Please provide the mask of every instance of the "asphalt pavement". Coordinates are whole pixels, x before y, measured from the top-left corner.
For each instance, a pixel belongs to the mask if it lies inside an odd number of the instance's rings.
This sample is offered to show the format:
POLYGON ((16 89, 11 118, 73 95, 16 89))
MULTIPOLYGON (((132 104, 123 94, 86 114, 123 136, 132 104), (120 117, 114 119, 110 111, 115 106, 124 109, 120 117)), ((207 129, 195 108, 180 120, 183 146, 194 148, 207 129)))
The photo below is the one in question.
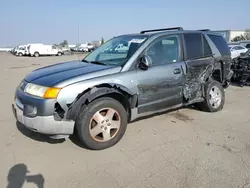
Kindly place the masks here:
POLYGON ((1 103, 0 124, 2 128, 1 135, 2 139, 1 146, 3 150, 0 181, 1 187, 16 188, 30 188, 34 187, 57 188, 113 188, 117 187, 142 188, 152 187, 161 188, 236 188, 250 188, 250 87, 242 87, 232 86, 226 90, 226 103, 224 109, 217 113, 205 113, 192 108, 185 108, 153 116, 136 121, 128 125, 127 132, 119 143, 113 147, 102 151, 91 151, 83 148, 75 136, 65 140, 53 140, 37 133, 31 132, 16 122, 12 114, 11 105, 16 87, 27 73, 37 68, 48 65, 65 61, 81 59, 83 55, 73 55, 57 57, 41 57, 37 58, 25 57, 16 57, 10 54, 0 53, 0 62, 1 66, 0 75, 0 89, 1 103))

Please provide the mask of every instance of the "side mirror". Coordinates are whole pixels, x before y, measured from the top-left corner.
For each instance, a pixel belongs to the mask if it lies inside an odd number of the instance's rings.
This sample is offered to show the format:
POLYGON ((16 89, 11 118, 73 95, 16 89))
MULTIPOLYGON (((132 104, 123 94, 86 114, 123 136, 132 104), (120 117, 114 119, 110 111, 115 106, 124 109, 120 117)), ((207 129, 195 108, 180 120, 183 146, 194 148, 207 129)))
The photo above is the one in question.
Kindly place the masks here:
POLYGON ((143 70, 147 70, 152 64, 152 60, 148 55, 144 55, 140 60, 139 65, 138 67, 143 70))

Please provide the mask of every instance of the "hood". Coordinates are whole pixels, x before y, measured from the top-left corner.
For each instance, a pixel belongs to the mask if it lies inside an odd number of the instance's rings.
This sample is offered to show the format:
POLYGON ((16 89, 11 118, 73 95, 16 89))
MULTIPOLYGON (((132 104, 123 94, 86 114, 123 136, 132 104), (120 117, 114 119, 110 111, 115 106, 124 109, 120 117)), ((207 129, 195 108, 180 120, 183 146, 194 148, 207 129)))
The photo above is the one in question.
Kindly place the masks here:
POLYGON ((73 61, 69 62, 66 62, 40 68, 33 71, 25 77, 25 81, 44 86, 52 87, 64 81, 69 80, 76 77, 89 75, 88 76, 88 80, 90 78, 104 75, 109 74, 109 69, 112 74, 115 70, 115 72, 119 72, 121 69, 121 67, 117 67, 104 65, 100 65, 78 61, 73 61), (96 73, 98 74, 93 74, 93 76, 91 77, 91 73, 96 73))

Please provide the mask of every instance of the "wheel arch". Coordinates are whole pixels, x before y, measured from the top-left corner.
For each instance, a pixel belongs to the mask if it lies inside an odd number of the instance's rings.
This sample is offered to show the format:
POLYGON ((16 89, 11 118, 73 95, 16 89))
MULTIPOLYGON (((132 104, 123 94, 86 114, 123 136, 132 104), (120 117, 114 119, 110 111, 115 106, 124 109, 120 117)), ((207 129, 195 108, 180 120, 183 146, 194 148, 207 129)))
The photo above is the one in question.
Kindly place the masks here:
POLYGON ((120 84, 106 83, 107 84, 102 84, 89 88, 78 95, 74 101, 70 104, 66 116, 67 119, 73 120, 75 121, 82 107, 95 100, 96 99, 103 97, 109 97, 113 98, 121 103, 127 111, 128 115, 128 119, 130 119, 131 113, 131 109, 136 107, 138 98, 136 93, 132 93, 128 88, 120 84))

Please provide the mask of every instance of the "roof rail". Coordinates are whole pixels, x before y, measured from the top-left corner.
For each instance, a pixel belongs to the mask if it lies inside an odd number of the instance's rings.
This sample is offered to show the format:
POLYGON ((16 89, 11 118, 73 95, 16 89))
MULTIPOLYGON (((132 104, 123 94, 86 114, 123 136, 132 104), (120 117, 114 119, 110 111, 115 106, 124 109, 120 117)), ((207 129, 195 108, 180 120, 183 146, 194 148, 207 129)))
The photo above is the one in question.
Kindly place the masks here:
POLYGON ((183 28, 181 27, 174 27, 172 28, 166 28, 160 29, 146 30, 140 32, 140 34, 142 34, 150 32, 162 31, 173 30, 183 30, 183 28))
POLYGON ((210 31, 210 29, 200 29, 202 30, 197 30, 200 31, 210 31))

